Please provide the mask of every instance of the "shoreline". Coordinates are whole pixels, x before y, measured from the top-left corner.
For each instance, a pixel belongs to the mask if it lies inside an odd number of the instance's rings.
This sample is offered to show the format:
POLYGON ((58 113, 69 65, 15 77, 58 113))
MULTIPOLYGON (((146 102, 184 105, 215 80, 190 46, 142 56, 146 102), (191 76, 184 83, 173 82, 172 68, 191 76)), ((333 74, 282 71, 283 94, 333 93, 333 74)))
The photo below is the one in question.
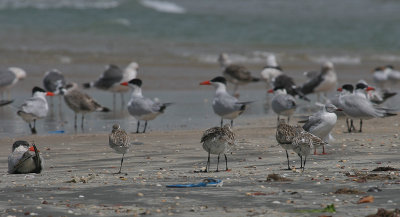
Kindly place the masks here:
MULTIPOLYGON (((0 154, 1 175, 0 189, 5 196, 0 205, 3 209, 2 215, 21 215, 27 212, 42 216, 51 215, 117 216, 148 214, 152 216, 244 216, 249 215, 316 216, 312 213, 297 212, 308 209, 320 209, 330 204, 335 204, 336 215, 359 216, 376 213, 377 208, 395 209, 400 202, 396 195, 400 194, 400 176, 398 171, 386 172, 371 172, 375 167, 384 166, 400 168, 399 151, 400 142, 398 132, 399 116, 389 118, 365 121, 364 133, 343 133, 345 126, 343 119, 339 119, 333 131, 336 141, 327 147, 328 155, 310 155, 306 169, 303 173, 298 170, 290 171, 284 170, 286 165, 286 157, 282 148, 277 145, 275 138, 275 116, 256 119, 245 119, 232 128, 237 135, 237 148, 228 158, 229 172, 194 173, 205 166, 207 155, 200 145, 201 130, 154 131, 144 134, 129 134, 133 143, 132 150, 126 156, 122 170, 129 175, 113 175, 118 169, 121 156, 108 147, 108 133, 65 135, 52 135, 24 136, 19 138, 30 142, 34 140, 45 160, 45 169, 42 174, 12 175, 7 174, 7 157, 14 139, 10 138, 0 138, 0 144, 5 152, 0 154), (222 179, 224 183, 222 187, 171 189, 164 187, 171 184, 197 183, 207 177, 222 179), (355 171, 371 174, 389 175, 393 179, 371 180, 364 182, 353 181, 358 178, 345 175, 355 171), (352 195, 334 194, 335 191, 344 187, 357 189, 365 193, 352 195), (294 180, 286 182, 267 182, 266 177, 271 174, 276 174, 294 180), (364 195, 372 195, 375 199, 374 203, 355 204, 364 195), (380 188, 382 192, 366 192, 373 186, 380 188)), ((299 166, 299 158, 290 152, 291 165, 299 166)), ((216 168, 216 156, 212 155, 211 162, 211 171, 216 168)), ((222 160, 219 165, 224 168, 222 160)))

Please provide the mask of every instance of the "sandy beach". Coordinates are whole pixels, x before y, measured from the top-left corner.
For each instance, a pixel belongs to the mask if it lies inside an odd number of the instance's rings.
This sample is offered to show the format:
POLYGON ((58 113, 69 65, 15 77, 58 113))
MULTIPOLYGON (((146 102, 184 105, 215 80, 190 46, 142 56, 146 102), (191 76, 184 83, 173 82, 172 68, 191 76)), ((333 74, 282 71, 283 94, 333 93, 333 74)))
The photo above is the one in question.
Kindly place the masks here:
MULTIPOLYGON (((144 134, 129 134, 133 143, 131 152, 125 156, 123 171, 127 174, 113 175, 118 171, 121 155, 115 153, 108 146, 108 133, 96 134, 44 135, 19 137, 18 139, 36 143, 46 162, 45 170, 41 174, 11 175, 7 174, 7 157, 16 138, 1 138, 0 143, 3 151, 0 155, 0 185, 2 197, 0 204, 1 216, 71 216, 75 215, 92 216, 261 216, 361 216, 376 213, 378 208, 393 209, 399 207, 400 183, 399 171, 371 172, 378 167, 387 167, 400 168, 399 149, 399 116, 388 118, 365 121, 364 133, 345 133, 345 122, 340 118, 332 133, 336 140, 328 148, 328 155, 311 155, 307 161, 304 173, 297 169, 286 171, 286 157, 282 148, 277 145, 275 138, 275 117, 252 119, 243 117, 234 127, 238 146, 228 158, 230 171, 198 173, 206 164, 207 154, 202 148, 199 141, 203 130, 154 131, 144 134), (171 184, 197 183, 208 177, 223 180, 223 187, 174 188, 165 188, 171 184), (290 180, 288 181, 267 181, 267 177, 272 174, 277 174, 290 180), (326 213, 315 211, 334 203, 336 213, 326 213), (373 203, 357 203, 363 196, 373 196, 373 203), (335 194, 341 188, 356 190, 353 194, 335 194), (370 192, 375 186, 382 191, 370 192)), ((300 163, 298 158, 294 153, 290 153, 291 165, 298 168, 300 163)), ((211 171, 216 169, 216 156, 211 157, 211 171)), ((220 161, 220 168, 224 168, 224 161, 220 161)))

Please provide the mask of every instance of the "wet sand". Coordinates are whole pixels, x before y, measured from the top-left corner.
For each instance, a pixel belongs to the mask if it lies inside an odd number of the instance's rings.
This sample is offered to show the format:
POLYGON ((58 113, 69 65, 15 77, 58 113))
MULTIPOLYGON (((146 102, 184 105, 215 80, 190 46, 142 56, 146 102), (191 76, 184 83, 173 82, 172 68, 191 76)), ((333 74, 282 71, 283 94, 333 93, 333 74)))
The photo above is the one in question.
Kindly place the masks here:
MULTIPOLYGON (((108 146, 108 134, 82 134, 25 136, 17 138, 36 143, 46 161, 46 169, 40 174, 16 175, 7 175, 7 157, 16 138, 1 138, 0 143, 2 150, 0 157, 0 184, 2 199, 0 203, 0 216, 22 216, 27 215, 50 216, 71 216, 75 215, 90 216, 137 216, 141 215, 158 216, 271 216, 363 216, 374 213, 380 208, 393 209, 399 207, 400 183, 399 171, 370 172, 377 167, 384 166, 400 168, 399 149, 400 145, 399 132, 400 116, 364 121, 364 133, 345 133, 345 122, 341 118, 332 132, 336 140, 328 148, 329 155, 311 155, 307 160, 306 170, 302 172, 298 169, 286 171, 286 157, 282 148, 277 145, 275 138, 275 117, 267 117, 254 119, 241 117, 234 128, 238 139, 238 146, 228 158, 230 171, 203 173, 195 173, 205 166, 208 154, 203 150, 199 141, 203 130, 154 131, 144 134, 129 134, 133 143, 132 150, 125 158, 123 171, 129 174, 113 175, 118 171, 121 155, 115 153, 108 146), (223 187, 187 188, 166 188, 166 185, 174 184, 197 183, 207 177, 223 179, 223 187), (274 173, 293 180, 284 182, 267 182, 267 176, 274 173), (314 213, 309 209, 321 209, 331 204, 335 205, 336 213, 314 213), (334 194, 338 189, 347 187, 366 193, 348 194, 334 194), (372 195, 375 200, 371 203, 356 204, 360 197, 372 195), (382 180, 367 179, 367 174, 380 174, 380 176, 382 180), (366 192, 372 187, 378 187, 381 192, 366 192)), ((294 153, 290 153, 291 165, 299 167, 299 159, 294 153)), ((215 170, 217 157, 212 155, 211 170, 215 170)), ((225 162, 221 159, 220 168, 225 169, 225 162)))

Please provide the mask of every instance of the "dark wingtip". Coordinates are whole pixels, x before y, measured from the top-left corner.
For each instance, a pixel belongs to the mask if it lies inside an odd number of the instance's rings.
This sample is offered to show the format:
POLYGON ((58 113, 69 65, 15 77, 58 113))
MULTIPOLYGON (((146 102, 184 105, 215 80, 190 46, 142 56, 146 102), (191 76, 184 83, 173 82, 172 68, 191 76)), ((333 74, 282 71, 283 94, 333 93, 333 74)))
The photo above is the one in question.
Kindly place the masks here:
POLYGON ((252 80, 252 82, 259 82, 260 80, 260 78, 257 78, 253 77, 252 80))
POLYGON ((385 113, 385 117, 394 116, 398 115, 395 113, 385 113))
POLYGON ((91 87, 90 83, 85 83, 81 86, 83 86, 83 88, 87 89, 91 87))
POLYGON ((110 109, 106 107, 102 107, 101 113, 102 112, 110 112, 111 110, 110 109))

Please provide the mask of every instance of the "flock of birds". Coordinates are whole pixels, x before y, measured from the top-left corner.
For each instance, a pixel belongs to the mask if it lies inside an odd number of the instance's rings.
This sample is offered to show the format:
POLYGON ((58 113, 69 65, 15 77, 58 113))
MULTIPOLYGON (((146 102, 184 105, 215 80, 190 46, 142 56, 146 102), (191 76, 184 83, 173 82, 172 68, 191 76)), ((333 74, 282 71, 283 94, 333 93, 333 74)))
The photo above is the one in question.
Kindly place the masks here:
MULTIPOLYGON (((252 101, 240 101, 238 92, 239 86, 262 80, 267 84, 268 92, 274 95, 270 101, 272 110, 277 114, 277 122, 276 139, 278 143, 286 152, 288 169, 291 169, 289 159, 288 150, 292 150, 300 156, 301 164, 300 168, 304 170, 307 157, 313 148, 315 154, 318 147, 323 147, 322 154, 326 154, 325 146, 332 139, 331 132, 337 121, 337 115, 345 115, 348 132, 356 132, 353 120, 360 120, 359 132, 362 132, 363 120, 386 117, 396 115, 396 109, 380 106, 384 101, 397 94, 388 90, 371 88, 365 81, 361 80, 354 86, 346 83, 337 89, 337 75, 331 62, 324 63, 320 72, 305 72, 309 80, 297 87, 293 78, 283 72, 282 68, 278 65, 274 54, 267 57, 267 66, 260 72, 261 78, 253 77, 248 69, 242 65, 232 64, 227 53, 222 53, 218 59, 224 75, 200 83, 200 85, 210 85, 215 87, 215 95, 212 105, 214 113, 221 117, 221 127, 214 127, 204 131, 201 141, 203 148, 208 154, 208 161, 204 172, 208 172, 210 168, 210 154, 218 155, 217 172, 219 163, 220 155, 224 154, 227 171, 228 165, 227 154, 235 147, 235 135, 232 129, 234 120, 243 113, 252 101), (322 109, 298 122, 304 126, 288 124, 297 107, 297 99, 310 101, 306 96, 313 93, 318 94, 318 102, 322 93, 324 104, 317 103, 322 109), (227 90, 227 82, 234 84, 234 91, 232 95, 227 90), (327 93, 335 91, 339 93, 332 98, 328 98, 327 93), (229 120, 230 124, 224 124, 224 120, 229 120), (280 116, 287 116, 287 121, 280 116)), ((75 114, 74 125, 77 129, 77 113, 82 115, 81 129, 84 127, 84 114, 97 111, 106 112, 111 110, 96 102, 92 97, 80 90, 77 83, 67 83, 62 73, 56 69, 45 73, 43 80, 44 89, 35 86, 32 91, 32 97, 28 99, 19 107, 17 114, 28 123, 32 134, 36 133, 36 120, 46 117, 49 108, 45 96, 62 95, 66 104, 75 114)), ((115 106, 116 93, 121 93, 122 105, 124 103, 122 94, 132 89, 131 97, 127 107, 128 111, 137 121, 137 133, 139 133, 140 122, 145 121, 142 133, 145 133, 148 121, 155 119, 158 115, 162 114, 171 103, 164 103, 156 102, 142 95, 142 80, 136 78, 139 67, 136 62, 132 62, 123 70, 114 65, 109 65, 97 80, 83 84, 84 89, 93 87, 112 92, 115 106)), ((26 141, 18 141, 13 144, 12 152, 9 157, 9 173, 41 172, 43 166, 43 160, 34 144, 31 148, 26 141)), ((124 156, 129 150, 131 143, 128 135, 118 124, 114 124, 109 139, 109 146, 118 153, 122 154, 121 165, 118 173, 121 173, 124 156)), ((380 87, 387 87, 385 82, 389 82, 393 85, 400 81, 400 72, 394 70, 393 66, 375 68, 373 75, 374 80, 380 87)), ((0 72, 0 89, 2 93, 16 84, 18 80, 25 78, 26 74, 21 68, 11 68, 0 72)), ((10 96, 6 101, 3 96, 0 105, 11 104, 10 96)))

